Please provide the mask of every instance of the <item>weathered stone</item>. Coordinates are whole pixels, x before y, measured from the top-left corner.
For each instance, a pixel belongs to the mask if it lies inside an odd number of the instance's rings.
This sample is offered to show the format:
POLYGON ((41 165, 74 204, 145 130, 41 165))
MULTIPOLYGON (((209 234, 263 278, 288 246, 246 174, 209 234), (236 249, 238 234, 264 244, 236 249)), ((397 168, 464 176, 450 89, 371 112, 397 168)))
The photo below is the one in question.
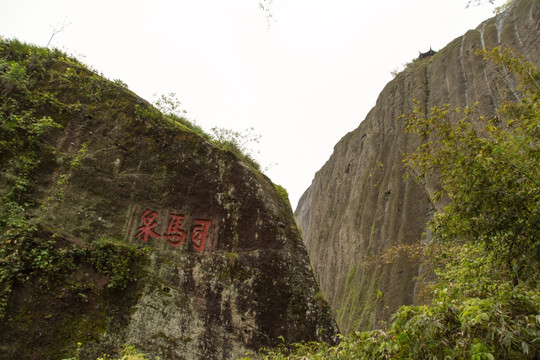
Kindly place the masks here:
MULTIPOLYGON (((55 254, 65 253, 70 266, 58 263, 54 279, 33 274, 27 278, 15 278, 6 313, 0 324, 0 358, 67 358, 74 353, 78 342, 82 343, 81 358, 94 359, 104 353, 114 353, 127 344, 151 356, 166 359, 231 359, 264 346, 274 346, 281 342, 316 341, 334 341, 337 330, 326 303, 322 299, 289 203, 267 177, 244 163, 232 152, 222 150, 172 119, 165 118, 143 100, 122 87, 107 81, 73 61, 59 58, 45 63, 45 77, 36 73, 32 91, 54 91, 54 101, 39 111, 61 123, 63 128, 52 131, 40 140, 39 167, 31 177, 33 185, 28 195, 34 203, 28 210, 29 220, 38 226, 37 233, 44 242, 51 241, 55 254), (128 264, 131 270, 125 286, 113 286, 116 262, 128 264)), ((2 155, 2 166, 8 166, 10 160, 2 155)), ((9 43, 4 43, 2 49, 9 53, 9 43)))
MULTIPOLYGON (((413 303, 418 295, 417 277, 421 269, 420 264, 403 256, 388 264, 382 264, 381 254, 394 245, 418 243, 434 210, 427 194, 437 186, 435 181, 429 181, 426 190, 411 177, 404 181, 405 170, 402 164, 403 155, 414 151, 420 143, 417 136, 404 134, 404 123, 396 120, 400 115, 412 112, 412 99, 417 99, 428 109, 446 104, 456 107, 470 106, 478 101, 477 113, 490 117, 505 99, 516 99, 513 89, 515 84, 512 78, 474 53, 476 49, 493 47, 499 45, 509 46, 537 65, 540 60, 540 2, 536 0, 517 0, 508 11, 484 22, 475 29, 456 39, 431 57, 415 61, 385 86, 374 107, 357 129, 344 136, 336 145, 332 156, 316 174, 311 185, 302 196, 295 212, 319 283, 330 304, 341 330, 345 332, 378 327, 401 305, 413 303)), ((427 235, 423 241, 430 241, 427 235)))

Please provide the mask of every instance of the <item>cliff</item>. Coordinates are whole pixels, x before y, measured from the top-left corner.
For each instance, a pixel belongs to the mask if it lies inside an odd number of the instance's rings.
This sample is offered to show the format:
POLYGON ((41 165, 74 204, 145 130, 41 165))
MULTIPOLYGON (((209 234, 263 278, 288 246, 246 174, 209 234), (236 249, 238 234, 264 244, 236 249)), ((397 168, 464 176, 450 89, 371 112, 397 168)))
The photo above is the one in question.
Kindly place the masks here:
POLYGON ((0 285, 0 359, 60 359, 77 355, 84 359, 94 359, 106 352, 113 355, 128 344, 152 357, 167 359, 230 359, 264 346, 274 346, 282 341, 334 341, 337 329, 317 285, 286 194, 234 152, 223 150, 183 118, 163 115, 119 81, 109 81, 65 54, 0 38, 0 285))
POLYGON ((416 60, 384 87, 375 105, 357 129, 344 136, 336 145, 330 158, 315 175, 311 185, 302 196, 295 212, 316 276, 342 332, 379 327, 399 306, 419 301, 421 287, 416 278, 423 273, 420 259, 400 251, 402 245, 412 245, 429 240, 429 234, 424 234, 427 224, 435 209, 427 194, 438 186, 433 178, 425 188, 414 180, 414 175, 404 180, 406 172, 402 163, 403 155, 414 151, 421 141, 417 136, 405 134, 403 122, 397 121, 398 116, 412 112, 412 99, 417 99, 427 109, 448 104, 454 107, 472 106, 477 101, 476 112, 487 117, 494 115, 497 107, 506 99, 516 100, 513 78, 475 54, 475 49, 509 46, 534 63, 540 62, 540 2, 536 0, 522 0, 516 2, 505 12, 480 24, 477 28, 454 40, 433 56, 416 60))

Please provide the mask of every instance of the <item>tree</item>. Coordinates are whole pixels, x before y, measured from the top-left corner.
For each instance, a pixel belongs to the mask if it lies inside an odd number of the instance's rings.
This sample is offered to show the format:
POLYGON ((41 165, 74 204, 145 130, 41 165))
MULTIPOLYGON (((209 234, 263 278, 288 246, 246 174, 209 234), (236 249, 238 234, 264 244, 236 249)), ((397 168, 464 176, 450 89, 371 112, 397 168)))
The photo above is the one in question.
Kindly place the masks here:
POLYGON ((422 182, 428 173, 438 172, 443 190, 433 195, 436 200, 444 200, 447 204, 430 223, 435 237, 427 248, 426 260, 433 259, 438 282, 427 289, 432 297, 422 305, 402 306, 394 315, 391 323, 383 329, 353 333, 344 337, 336 347, 313 342, 268 350, 261 358, 266 359, 453 359, 489 360, 500 359, 537 359, 540 352, 540 281, 538 274, 540 231, 540 106, 539 69, 511 52, 497 48, 482 53, 517 75, 521 81, 522 100, 517 103, 506 103, 499 109, 498 118, 488 119, 475 115, 474 108, 454 109, 462 117, 458 122, 449 120, 449 106, 433 109, 426 115, 419 103, 412 114, 405 116, 408 131, 423 135, 426 141, 416 152, 407 156, 405 161, 422 182))
POLYGON ((72 23, 66 24, 66 19, 68 18, 65 18, 62 24, 62 25, 57 24, 57 25, 53 27, 51 24, 50 26, 52 30, 52 33, 46 46, 44 46, 48 48, 51 42, 56 35, 64 31, 64 29, 72 23))
POLYGON ((515 283, 536 275, 540 267, 540 110, 538 102, 540 95, 540 70, 509 50, 496 48, 491 51, 482 51, 485 57, 493 60, 518 76, 522 82, 519 88, 523 96, 519 103, 506 103, 498 111, 498 117, 490 119, 475 115, 474 107, 452 110, 461 115, 461 119, 455 123, 448 119, 449 106, 434 107, 427 117, 419 103, 411 115, 407 117, 407 131, 415 132, 428 139, 418 150, 405 159, 406 164, 416 172, 422 181, 429 172, 438 171, 442 190, 434 195, 434 200, 446 199, 449 203, 440 211, 436 213, 431 223, 431 228, 437 240, 443 242, 480 243, 486 250, 496 254, 495 260, 511 273, 515 283))

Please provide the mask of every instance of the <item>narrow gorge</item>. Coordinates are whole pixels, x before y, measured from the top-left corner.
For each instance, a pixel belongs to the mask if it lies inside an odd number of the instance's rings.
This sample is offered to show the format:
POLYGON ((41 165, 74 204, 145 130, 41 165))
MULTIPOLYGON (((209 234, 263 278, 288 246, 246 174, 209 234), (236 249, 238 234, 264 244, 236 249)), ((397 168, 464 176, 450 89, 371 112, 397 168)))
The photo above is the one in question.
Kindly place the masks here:
POLYGON ((432 107, 448 104, 452 107, 476 106, 476 112, 487 117, 494 116, 496 108, 507 99, 516 100, 514 79, 475 53, 477 49, 491 48, 496 46, 512 48, 527 60, 537 64, 540 60, 540 2, 535 0, 521 0, 515 2, 508 10, 482 23, 478 27, 455 39, 431 57, 415 60, 384 87, 375 105, 357 129, 345 135, 335 146, 333 154, 315 175, 311 185, 300 199, 295 215, 302 232, 316 276, 341 330, 346 333, 354 330, 380 327, 399 306, 421 301, 422 275, 422 261, 399 251, 405 246, 429 240, 429 234, 424 234, 427 223, 436 209, 429 199, 429 193, 436 188, 436 181, 431 180, 425 189, 411 176, 404 180, 407 173, 402 161, 404 154, 413 152, 421 142, 418 136, 405 134, 405 124, 397 119, 413 110, 413 99, 418 100, 428 112, 432 107))
MULTIPOLYGON (((225 360, 257 355, 261 348, 292 353, 284 344, 301 343, 312 351, 336 344, 348 346, 346 335, 357 330, 381 329, 401 305, 423 303, 424 286, 434 276, 425 265, 422 244, 432 240, 426 225, 438 208, 429 197, 439 186, 435 175, 422 184, 403 165, 403 156, 414 151, 424 141, 416 134, 407 134, 401 116, 412 112, 416 100, 428 113, 434 106, 473 107, 475 112, 489 118, 497 115, 496 109, 507 100, 519 100, 514 76, 477 54, 477 50, 508 46, 532 63, 540 63, 540 0, 515 0, 507 10, 486 21, 432 54, 414 59, 383 88, 374 107, 356 129, 345 135, 335 146, 333 154, 318 172, 293 213, 285 188, 273 183, 236 143, 213 137, 176 112, 164 113, 132 91, 120 80, 112 81, 61 51, 0 37, 0 334, 0 359, 77 359, 120 358, 131 351, 136 358, 225 360)), ((352 334, 368 342, 386 344, 381 338, 352 334)), ((526 317, 540 326, 540 316, 527 313, 526 317)), ((410 355, 408 342, 401 350, 409 358, 426 358, 410 355)), ((529 346, 516 336, 519 350, 529 346)), ((471 349, 477 349, 477 339, 472 336, 471 349)), ((339 356, 354 358, 344 351, 339 356)), ((418 343, 416 335, 407 337, 418 343)))

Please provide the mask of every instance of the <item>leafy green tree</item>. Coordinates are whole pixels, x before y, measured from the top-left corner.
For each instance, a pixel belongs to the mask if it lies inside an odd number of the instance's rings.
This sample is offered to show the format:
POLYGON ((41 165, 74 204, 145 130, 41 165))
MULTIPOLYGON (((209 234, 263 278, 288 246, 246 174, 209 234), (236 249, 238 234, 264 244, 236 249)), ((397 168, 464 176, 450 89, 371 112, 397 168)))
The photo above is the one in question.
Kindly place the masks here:
POLYGON ((431 224, 435 237, 441 241, 477 242, 497 255, 495 261, 511 273, 515 283, 538 274, 540 262, 540 109, 538 104, 540 72, 538 68, 509 51, 496 48, 483 54, 515 73, 521 81, 519 88, 523 96, 519 103, 507 103, 499 109, 497 117, 490 119, 475 115, 474 108, 454 109, 462 118, 454 123, 448 117, 449 107, 434 107, 430 116, 426 116, 419 105, 407 119, 409 132, 416 132, 429 140, 419 147, 417 152, 408 156, 405 162, 423 179, 429 172, 438 171, 442 190, 434 195, 435 200, 450 201, 443 209, 436 214, 431 224))
POLYGON ((422 305, 400 307, 386 328, 372 331, 356 332, 346 336, 335 346, 315 342, 283 346, 263 352, 262 359, 469 359, 473 360, 516 359, 537 359, 540 352, 540 280, 538 275, 540 231, 540 117, 538 100, 540 93, 538 68, 509 51, 496 48, 481 53, 517 75, 521 83, 522 100, 517 103, 506 103, 500 109, 496 118, 488 119, 475 115, 474 108, 454 109, 462 118, 454 122, 449 119, 449 106, 431 109, 430 115, 424 114, 420 105, 407 117, 408 131, 419 133, 426 140, 415 153, 409 155, 405 161, 422 182, 428 173, 439 173, 442 190, 432 196, 445 204, 430 224, 435 239, 427 248, 426 257, 435 268, 437 283, 428 288, 431 298, 422 305))

